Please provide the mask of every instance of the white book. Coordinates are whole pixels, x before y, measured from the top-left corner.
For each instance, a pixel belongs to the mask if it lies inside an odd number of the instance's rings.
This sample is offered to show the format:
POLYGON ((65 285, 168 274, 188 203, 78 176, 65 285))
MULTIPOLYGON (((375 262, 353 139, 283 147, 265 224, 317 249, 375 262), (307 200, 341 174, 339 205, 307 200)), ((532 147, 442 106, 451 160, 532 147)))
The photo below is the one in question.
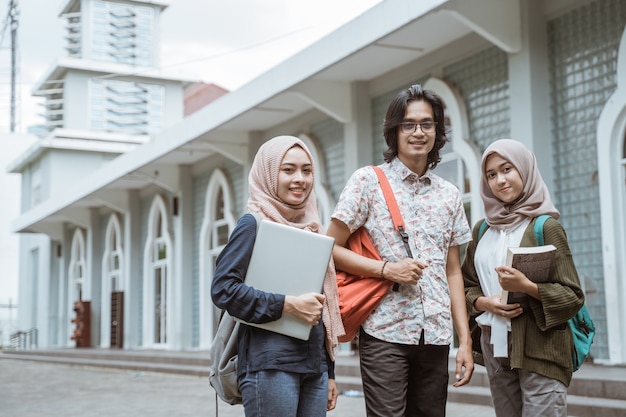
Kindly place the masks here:
MULTIPOLYGON (((296 296, 311 292, 322 293, 324 279, 330 260, 334 243, 334 239, 323 234, 317 233, 266 220, 261 220, 259 226, 245 281, 246 285, 268 292, 296 296)), ((308 340, 312 326, 300 320, 288 313, 284 313, 279 320, 261 324, 255 323, 248 323, 236 318, 240 322, 303 340, 308 340)))
MULTIPOLYGON (((552 245, 545 245, 541 246, 527 247, 507 248, 507 254, 506 265, 522 272, 531 280, 536 283, 541 283, 549 281, 554 263, 556 251, 556 247, 552 245)), ((520 298, 525 298, 526 294, 502 290, 501 301, 508 304, 519 302, 520 298)))

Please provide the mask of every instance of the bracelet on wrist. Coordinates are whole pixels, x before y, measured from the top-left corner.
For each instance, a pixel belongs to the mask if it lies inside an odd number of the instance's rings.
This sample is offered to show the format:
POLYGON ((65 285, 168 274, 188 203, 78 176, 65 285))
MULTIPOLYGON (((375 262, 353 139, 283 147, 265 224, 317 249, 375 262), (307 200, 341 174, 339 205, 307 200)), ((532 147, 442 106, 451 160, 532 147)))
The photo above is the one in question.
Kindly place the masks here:
POLYGON ((386 264, 387 266, 388 261, 386 259, 383 263, 383 264, 381 268, 380 275, 383 280, 385 278, 384 271, 386 264))

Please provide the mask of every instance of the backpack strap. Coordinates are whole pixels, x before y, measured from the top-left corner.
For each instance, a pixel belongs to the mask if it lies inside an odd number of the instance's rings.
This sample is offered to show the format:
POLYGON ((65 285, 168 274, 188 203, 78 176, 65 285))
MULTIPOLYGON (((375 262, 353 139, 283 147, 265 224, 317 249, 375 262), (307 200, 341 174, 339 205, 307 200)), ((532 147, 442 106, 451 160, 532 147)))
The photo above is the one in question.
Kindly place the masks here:
MULTIPOLYGON (((534 224, 534 232, 537 242, 538 246, 544 246, 543 228, 544 224, 548 218, 551 218, 551 215, 547 214, 544 214, 537 217, 534 224)), ((482 237, 486 230, 489 224, 484 219, 479 228, 478 233, 478 241, 482 237)))
POLYGON ((537 242, 538 246, 543 246, 545 242, 544 243, 543 228, 544 224, 548 218, 552 217, 548 214, 544 214, 539 216, 538 216, 535 221, 534 228, 534 232, 537 242))
POLYGON ((480 226, 478 232, 477 240, 478 242, 485 232, 488 226, 488 224, 485 219, 483 221, 480 226))
POLYGON ((379 182, 394 224, 394 228, 398 231, 404 243, 405 248, 409 257, 413 257, 409 242, 409 237, 406 231, 402 216, 392 189, 387 178, 381 168, 377 166, 372 166, 378 177, 379 182))

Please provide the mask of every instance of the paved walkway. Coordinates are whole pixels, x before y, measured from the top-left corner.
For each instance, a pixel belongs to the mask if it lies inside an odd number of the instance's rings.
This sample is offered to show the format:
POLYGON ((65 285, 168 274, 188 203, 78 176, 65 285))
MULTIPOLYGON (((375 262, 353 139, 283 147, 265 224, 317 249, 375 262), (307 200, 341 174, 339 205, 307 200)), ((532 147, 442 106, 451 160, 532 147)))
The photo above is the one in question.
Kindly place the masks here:
MULTIPOLYGON (((45 363, 25 360, 0 359, 0 416, 5 417, 190 417, 215 416, 215 395, 206 378, 182 375, 130 371, 71 365, 45 363)), ((328 417, 365 417, 363 398, 341 395, 336 410, 328 413, 328 417)), ((492 407, 455 403, 448 403, 448 417, 495 417, 492 407)), ((220 402, 220 417, 244 417, 243 410, 240 406, 231 406, 220 402)))

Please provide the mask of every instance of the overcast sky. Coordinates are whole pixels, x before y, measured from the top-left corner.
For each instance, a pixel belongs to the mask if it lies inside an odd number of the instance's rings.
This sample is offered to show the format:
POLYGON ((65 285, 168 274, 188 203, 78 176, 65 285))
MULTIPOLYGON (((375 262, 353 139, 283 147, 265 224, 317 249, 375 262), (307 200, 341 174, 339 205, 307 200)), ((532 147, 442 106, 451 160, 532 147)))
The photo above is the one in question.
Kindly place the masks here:
MULTIPOLYGON (((169 73, 194 78, 232 90, 237 88, 337 27, 360 14, 382 0, 201 0, 169 0, 170 6, 163 12, 161 22, 161 67, 169 73)), ((29 124, 42 122, 42 118, 35 115, 42 110, 35 104, 39 99, 30 98, 31 87, 54 65, 57 56, 64 53, 63 29, 65 21, 58 15, 69 0, 19 0, 19 73, 21 101, 18 131, 25 132, 29 124)), ((7 129, 9 124, 8 92, 10 57, 8 49, 3 49, 0 58, 0 85, 6 90, 0 96, 0 128, 7 129)), ((4 24, 10 0, 0 0, 0 15, 4 24)), ((10 46, 8 30, 3 39, 2 48, 10 46)))
MULTIPOLYGON (((230 90, 234 90, 344 23, 357 16, 382 0, 171 0, 161 19, 161 68, 167 72, 219 85, 230 90)), ((38 82, 64 52, 64 20, 58 15, 69 0, 13 0, 19 3, 18 30, 18 89, 19 97, 17 133, 26 133, 29 125, 43 123, 42 109, 37 103, 41 101, 30 96, 33 84, 38 82)), ((0 205, 0 304, 17 303, 18 237, 10 232, 10 224, 19 214, 19 175, 5 173, 6 165, 15 160, 28 144, 24 143, 1 144, 0 166, 0 186, 5 196, 10 196, 8 203, 0 205)), ((7 29, 2 38, 0 53, 0 131, 8 132, 10 116, 10 37, 7 29)), ((4 29, 9 0, 0 0, 0 18, 4 29)), ((6 319, 7 309, 0 308, 0 320, 6 319)))

